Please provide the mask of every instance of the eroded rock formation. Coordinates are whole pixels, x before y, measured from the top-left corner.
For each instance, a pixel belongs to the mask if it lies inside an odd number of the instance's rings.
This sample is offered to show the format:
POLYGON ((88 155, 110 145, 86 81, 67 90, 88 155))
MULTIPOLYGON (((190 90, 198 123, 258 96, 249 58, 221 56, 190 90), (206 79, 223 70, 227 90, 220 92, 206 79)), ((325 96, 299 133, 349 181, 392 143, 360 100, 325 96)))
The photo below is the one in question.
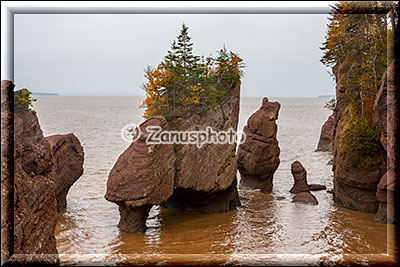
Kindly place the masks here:
POLYGON ((323 125, 321 129, 321 132, 320 137, 316 151, 331 151, 332 145, 332 140, 334 127, 334 123, 335 119, 334 118, 334 114, 333 114, 329 116, 327 120, 323 125))
POLYGON ((392 223, 392 224, 396 223, 395 216, 395 201, 397 192, 398 184, 396 175, 393 169, 390 169, 381 179, 378 185, 376 195, 377 199, 379 203, 378 210, 375 216, 374 220, 380 222, 388 223, 392 223))
POLYGON ((237 129, 240 101, 240 83, 236 83, 231 89, 229 94, 219 106, 214 107, 202 114, 194 114, 185 118, 178 118, 168 122, 161 118, 155 118, 149 119, 139 126, 142 134, 139 139, 131 144, 119 158, 110 173, 107 185, 106 199, 119 205, 120 213, 119 228, 124 231, 135 232, 144 231, 146 218, 151 207, 160 204, 164 207, 171 207, 208 212, 224 212, 234 209, 240 205, 236 184, 237 161, 235 151, 236 143, 214 144, 205 144, 200 147, 194 144, 146 144, 147 133, 145 128, 150 125, 158 125, 165 130, 194 131, 206 130, 209 126, 215 131, 237 129))
POLYGON ((280 163, 279 154, 280 156, 280 151, 276 137, 277 133, 277 126, 276 122, 280 108, 280 104, 277 102, 269 102, 268 98, 264 98, 261 107, 258 111, 251 115, 243 131, 246 136, 245 142, 239 145, 238 152, 238 168, 241 175, 240 186, 245 189, 260 189, 264 192, 269 192, 272 190, 273 182, 273 176, 280 163))
MULTIPOLYGON (((298 202, 316 205, 318 204, 318 202, 316 198, 310 191, 310 187, 307 182, 307 171, 299 161, 294 161, 291 165, 291 172, 293 176, 294 180, 294 184, 290 191, 292 194, 296 194, 293 197, 292 202, 298 202)), ((312 188, 315 188, 322 185, 318 185, 314 184, 312 188)))
MULTIPOLYGON (((45 140, 36 115, 23 103, 16 103, 14 111, 14 236, 13 240, 14 244, 14 255, 23 254, 28 255, 23 260, 32 264, 36 262, 51 264, 58 264, 59 260, 54 233, 57 219, 56 208, 54 169, 53 159, 49 143, 45 140)), ((4 90, 13 90, 14 86, 10 81, 2 81, 2 95, 4 90)), ((6 106, 3 101, 7 101, 2 97, 2 120, 7 111, 3 109, 6 106)), ((23 97, 26 90, 20 90, 14 93, 23 97)), ((2 146, 3 140, 4 132, 11 129, 2 128, 2 146)), ((2 195, 8 193, 4 190, 2 179, 2 195)))
POLYGON ((54 135, 44 138, 49 142, 54 160, 55 166, 56 199, 57 201, 57 212, 61 212, 65 209, 67 204, 66 197, 71 186, 80 178, 83 173, 84 153, 83 148, 78 139, 74 134, 70 133, 71 134, 59 135, 54 135))
POLYGON ((241 205, 238 194, 237 189, 237 183, 235 179, 231 185, 227 189, 216 192, 212 192, 206 193, 197 191, 177 189, 171 198, 167 202, 163 203, 162 207, 170 207, 179 208, 190 211, 215 212, 224 212, 232 210, 241 205))
POLYGON ((14 194, 14 184, 12 171, 14 163, 13 152, 14 127, 13 126, 14 120, 13 109, 13 95, 14 85, 13 83, 4 79, 1 83, 1 265, 3 266, 9 259, 13 253, 13 219, 13 211, 12 207, 14 194))
POLYGON ((395 223, 395 202, 397 187, 397 175, 394 170, 394 162, 396 157, 394 128, 398 120, 398 114, 395 113, 395 93, 399 88, 398 84, 395 84, 395 72, 397 62, 394 61, 387 69, 383 76, 382 83, 375 100, 374 109, 374 124, 381 129, 381 135, 380 140, 384 149, 387 151, 388 170, 382 177, 377 187, 376 196, 379 204, 377 213, 375 217, 375 221, 390 223, 395 223))
POLYGON ((300 162, 296 161, 291 164, 291 172, 293 176, 294 180, 294 184, 292 188, 291 187, 290 192, 296 194, 302 192, 309 192, 309 186, 307 182, 307 172, 300 162))
POLYGON ((148 126, 158 126, 165 130, 169 129, 168 123, 162 118, 153 118, 146 121, 140 125, 140 136, 138 140, 131 143, 129 147, 121 154, 111 171, 108 177, 106 199, 119 205, 120 217, 119 228, 124 231, 131 232, 135 232, 146 231, 145 222, 152 205, 157 205, 168 199, 172 194, 174 187, 174 180, 175 172, 174 165, 176 157, 173 144, 148 144, 146 140, 151 132, 146 131, 148 126))
POLYGON ((351 62, 347 61, 337 65, 333 68, 333 72, 336 78, 336 95, 337 103, 335 113, 335 125, 333 137, 333 143, 332 152, 334 156, 333 164, 334 178, 334 187, 333 191, 335 204, 351 209, 366 212, 376 212, 378 207, 378 202, 376 198, 376 190, 380 179, 386 171, 386 167, 382 158, 381 148, 378 148, 378 152, 374 155, 370 155, 369 162, 364 164, 358 163, 354 163, 354 159, 343 147, 344 129, 351 127, 349 122, 358 119, 353 118, 354 114, 349 107, 352 100, 346 93, 346 81, 349 77, 349 72, 351 68, 351 62))
MULTIPOLYGON (((200 148, 195 145, 175 145, 175 152, 176 152, 174 194, 166 204, 190 210, 197 210, 209 212, 221 212, 228 211, 235 208, 240 205, 236 184, 237 163, 236 148, 236 143, 227 143, 223 144, 206 144, 200 148)), ((226 131, 229 129, 237 130, 240 102, 240 82, 238 82, 231 87, 230 93, 219 106, 211 109, 205 114, 194 114, 188 118, 179 118, 169 123, 176 129, 181 131, 206 130, 209 126, 215 131, 226 131)))

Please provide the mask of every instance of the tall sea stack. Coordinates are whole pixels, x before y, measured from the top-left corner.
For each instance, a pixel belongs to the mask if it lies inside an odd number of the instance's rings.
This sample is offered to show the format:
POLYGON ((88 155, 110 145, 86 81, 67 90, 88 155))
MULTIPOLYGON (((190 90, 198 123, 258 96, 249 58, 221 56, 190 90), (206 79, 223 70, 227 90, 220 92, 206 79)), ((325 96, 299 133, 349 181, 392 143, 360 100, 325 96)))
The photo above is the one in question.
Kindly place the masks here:
POLYGON ((74 183, 80 178, 83 173, 84 155, 83 147, 77 137, 72 133, 68 134, 47 136, 45 139, 49 142, 54 160, 55 166, 56 199, 57 201, 57 212, 62 212, 66 208, 67 204, 66 198, 69 190, 74 183))
POLYGON ((201 114, 196 113, 186 117, 177 118, 168 122, 162 118, 151 118, 140 125, 141 133, 137 141, 133 142, 118 159, 108 177, 106 199, 119 205, 120 217, 119 228, 124 231, 133 232, 140 232, 146 229, 145 223, 150 209, 153 205, 161 205, 165 207, 174 207, 192 211, 215 212, 225 212, 236 208, 240 204, 236 184, 237 161, 235 152, 237 143, 213 144, 205 144, 199 148, 196 144, 146 144, 147 131, 146 126, 160 126, 162 130, 187 131, 206 131, 207 127, 224 131, 230 128, 237 130, 240 101, 240 82, 236 82, 229 89, 229 93, 218 106, 213 107, 201 114))
POLYGON ((245 142, 239 145, 238 152, 238 167, 241 177, 240 184, 241 188, 248 189, 260 189, 264 192, 269 192, 272 190, 273 182, 273 176, 280 163, 279 154, 280 156, 280 151, 277 138, 277 126, 276 121, 278 117, 280 106, 279 102, 269 102, 268 98, 264 98, 261 106, 259 110, 250 116, 243 130, 246 137, 245 142))

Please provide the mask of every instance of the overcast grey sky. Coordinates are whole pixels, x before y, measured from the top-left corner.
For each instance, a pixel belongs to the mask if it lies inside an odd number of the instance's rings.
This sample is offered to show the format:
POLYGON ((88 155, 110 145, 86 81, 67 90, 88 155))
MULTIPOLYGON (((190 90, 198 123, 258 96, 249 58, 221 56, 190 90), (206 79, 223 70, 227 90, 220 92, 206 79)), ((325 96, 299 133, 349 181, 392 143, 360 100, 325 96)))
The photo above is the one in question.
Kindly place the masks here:
POLYGON ((52 92, 66 95, 145 95, 140 85, 145 82, 144 70, 147 65, 155 66, 163 59, 172 42, 179 33, 183 21, 189 28, 189 33, 194 44, 194 53, 200 55, 214 54, 224 45, 241 56, 246 64, 245 73, 242 83, 242 97, 257 96, 310 97, 327 94, 334 94, 334 84, 325 67, 319 62, 322 52, 319 48, 324 40, 328 22, 328 14, 201 14, 186 15, 164 14, 121 14, 109 15, 91 14, 87 15, 75 14, 16 14, 15 19, 15 81, 17 88, 25 87, 35 92, 52 92))

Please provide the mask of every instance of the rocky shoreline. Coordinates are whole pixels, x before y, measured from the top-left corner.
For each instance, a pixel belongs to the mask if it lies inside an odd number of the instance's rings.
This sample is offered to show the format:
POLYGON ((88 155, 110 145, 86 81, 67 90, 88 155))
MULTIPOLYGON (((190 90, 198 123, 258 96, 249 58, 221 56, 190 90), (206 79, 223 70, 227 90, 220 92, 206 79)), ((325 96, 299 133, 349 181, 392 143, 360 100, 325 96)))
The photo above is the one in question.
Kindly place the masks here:
POLYGON ((29 91, 22 89, 14 92, 14 84, 9 81, 2 81, 1 92, 1 103, 2 123, 11 114, 14 120, 2 125, 2 131, 1 138, 2 146, 13 141, 14 151, 3 151, 2 156, 2 235, 8 235, 11 227, 13 234, 11 243, 2 239, 2 260, 7 260, 7 264, 34 264, 59 265, 59 260, 54 233, 57 221, 57 209, 59 205, 65 208, 66 204, 65 198, 69 188, 81 175, 83 171, 83 149, 80 145, 78 140, 73 134, 44 137, 35 112, 29 108, 29 91), (11 173, 4 171, 8 168, 3 158, 7 157, 13 159, 13 186, 3 186, 3 181, 10 178, 11 173), (79 151, 79 156, 67 152, 72 146, 79 151), (6 219, 3 215, 4 210, 13 217, 6 219), (13 140, 7 139, 9 132, 14 133, 13 140), (73 182, 63 183, 71 177, 74 172, 73 182), (11 199, 5 198, 10 192, 14 195, 11 199), (61 198, 56 192, 63 191, 61 198), (7 105, 14 100, 14 110, 12 105, 7 105), (9 226, 13 222, 14 227, 9 226))
POLYGON ((336 90, 336 100, 337 104, 334 112, 322 126, 320 139, 318 145, 317 151, 330 151, 333 155, 334 187, 333 193, 335 203, 340 206, 359 211, 372 213, 376 213, 375 221, 387 223, 396 223, 394 210, 395 204, 397 183, 397 175, 394 170, 394 159, 397 155, 395 151, 395 137, 393 124, 397 123, 398 119, 394 111, 395 93, 399 86, 395 82, 395 69, 397 69, 397 62, 393 61, 391 65, 386 70, 382 78, 382 83, 376 96, 373 108, 373 119, 375 124, 380 130, 380 139, 381 145, 374 157, 374 163, 365 166, 352 164, 352 159, 347 152, 340 148, 343 141, 343 130, 351 115, 347 108, 348 98, 345 93, 345 81, 348 77, 348 73, 343 66, 348 63, 338 64, 332 69, 337 81, 336 90), (387 161, 383 159, 387 157, 387 161))
MULTIPOLYGON (((273 187, 273 175, 280 164, 276 122, 280 107, 279 102, 269 102, 268 98, 264 98, 260 109, 250 116, 244 130, 246 141, 240 145, 236 156, 236 144, 205 145, 201 148, 191 144, 148 144, 146 126, 159 126, 164 130, 203 130, 209 126, 224 130, 230 128, 237 129, 240 98, 240 83, 236 83, 221 105, 203 114, 168 121, 160 117, 148 119, 140 125, 141 135, 120 156, 109 174, 105 198, 119 206, 120 218, 119 229, 128 232, 146 232, 146 220, 152 206, 157 205, 166 208, 179 208, 187 211, 226 212, 241 206, 236 175, 238 170, 242 177, 239 187, 245 189, 258 189, 264 193, 271 192, 273 187)), ((67 208, 66 197, 70 188, 83 174, 84 150, 74 133, 44 137, 36 114, 27 105, 17 106, 13 113, 14 153, 3 149, 2 155, 14 157, 14 188, 6 187, 7 183, 2 184, 3 196, 12 189, 14 193, 14 208, 11 213, 15 221, 14 236, 14 253, 37 255, 22 259, 28 263, 45 262, 51 265, 59 265, 59 260, 54 233, 58 214, 67 208)), ((351 165, 350 158, 340 147, 342 129, 346 122, 347 110, 340 103, 324 125, 317 151, 332 151, 334 179, 333 199, 337 205, 360 211, 375 213, 375 222, 396 223, 394 211, 397 183, 395 168, 394 131, 384 122, 397 120, 394 111, 394 95, 399 86, 393 81, 397 62, 393 62, 385 73, 374 103, 374 122, 380 130, 381 153, 387 154, 388 162, 380 161, 368 168, 351 165)), ((327 190, 324 185, 308 184, 306 168, 298 161, 294 161, 291 166, 294 183, 290 191, 293 195, 291 202, 318 205, 318 200, 310 191, 327 190)), ((346 75, 337 65, 333 70, 337 78, 337 98, 343 98, 342 82, 346 75)), ((7 122, 6 118, 10 118, 10 106, 6 104, 7 97, 2 97, 2 122, 7 122)), ((2 95, 11 94, 15 86, 8 81, 2 81, 2 95)), ((5 124, 2 128, 2 148, 7 142, 7 132, 11 126, 5 124)), ((2 236, 7 236, 10 223, 3 218, 2 236)), ((23 89, 14 93, 21 96, 27 92, 23 89)), ((7 172, 3 172, 2 180, 6 181, 7 172)), ((6 245, 1 254, 7 256, 6 245)), ((22 260, 15 257, 9 262, 22 260)), ((2 166, 6 166, 6 162, 2 160, 2 166)))

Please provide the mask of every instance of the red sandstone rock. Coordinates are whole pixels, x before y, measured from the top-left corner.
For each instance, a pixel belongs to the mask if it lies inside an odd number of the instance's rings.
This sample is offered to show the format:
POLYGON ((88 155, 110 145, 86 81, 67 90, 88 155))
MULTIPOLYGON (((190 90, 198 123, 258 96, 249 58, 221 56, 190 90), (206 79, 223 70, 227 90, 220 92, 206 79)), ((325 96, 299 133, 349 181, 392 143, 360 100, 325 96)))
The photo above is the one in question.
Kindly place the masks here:
POLYGON ((334 118, 334 114, 333 114, 329 116, 327 120, 323 125, 321 129, 321 132, 319 142, 316 151, 331 151, 332 145, 332 141, 334 126, 335 119, 334 118))
POLYGON ((310 192, 301 192, 297 194, 296 193, 292 200, 292 202, 297 202, 314 205, 318 205, 318 201, 314 195, 310 192))
MULTIPOLYGON (((351 164, 351 159, 347 152, 341 149, 341 133, 344 126, 346 117, 351 116, 347 113, 346 108, 353 100, 346 95, 346 88, 345 84, 348 77, 351 66, 350 62, 347 58, 343 63, 336 65, 333 69, 336 79, 336 95, 337 103, 335 113, 335 119, 333 135, 332 152, 334 156, 333 164, 334 178, 334 200, 337 205, 351 209, 366 212, 377 212, 378 204, 376 197, 376 189, 381 176, 386 172, 386 167, 384 163, 378 160, 374 163, 370 163, 368 167, 351 164)), ((381 155, 377 154, 375 159, 380 159, 381 155)))
POLYGON ((389 170, 381 179, 378 185, 377 190, 376 196, 379 203, 378 211, 374 219, 376 221, 395 224, 395 199, 397 194, 396 189, 398 186, 397 181, 394 170, 389 170))
MULTIPOLYGON (((37 263, 58 264, 59 260, 54 233, 57 221, 55 192, 54 169, 53 159, 49 143, 44 138, 36 115, 27 107, 16 107, 14 113, 14 227, 14 254, 31 254, 31 256, 22 261, 27 261, 31 264, 37 263)), ((3 102, 2 104, 2 121, 3 119, 3 102)), ((2 145, 3 141, 3 127, 2 129, 2 145)), ((19 93, 24 92, 20 89, 19 93)))
MULTIPOLYGON (((334 174, 334 200, 337 205, 347 208, 360 211, 373 213, 377 211, 378 205, 376 197, 376 189, 381 176, 385 173, 386 169, 385 165, 379 162, 377 162, 367 167, 361 167, 351 164, 351 160, 347 153, 342 153, 338 148, 340 145, 339 131, 338 130, 334 144, 335 154, 333 166, 334 174)), ((341 128, 341 120, 337 126, 341 128)))
POLYGON ((108 178, 107 185, 106 199, 119 205, 121 216, 119 226, 121 230, 132 232, 145 231, 145 221, 152 205, 156 205, 161 203, 168 199, 172 194, 174 187, 174 181, 175 171, 174 167, 175 159, 174 147, 173 144, 147 144, 146 140, 150 132, 146 131, 147 126, 160 126, 164 131, 169 129, 166 119, 158 118, 153 118, 146 121, 140 125, 141 133, 139 139, 131 144, 120 156, 111 171, 108 178))
POLYGON ((173 207, 196 211, 211 212, 225 212, 236 208, 240 203, 237 191, 237 161, 235 152, 236 144, 205 144, 201 147, 197 147, 196 144, 146 144, 145 140, 147 135, 145 127, 149 125, 159 125, 165 130, 169 129, 177 131, 206 130, 207 127, 212 127, 214 131, 237 129, 240 101, 240 82, 232 87, 229 95, 217 106, 202 114, 192 114, 187 117, 174 119, 168 123, 163 118, 155 118, 149 119, 140 126, 142 134, 138 141, 131 144, 119 158, 110 173, 107 185, 106 199, 119 205, 120 215, 119 229, 130 232, 145 231, 145 221, 151 206, 160 204, 164 207, 173 207))
POLYGON ((377 94, 374 105, 374 124, 381 129, 381 143, 387 153, 388 165, 388 171, 382 177, 377 187, 376 196, 379 204, 377 213, 375 217, 375 221, 390 223, 395 223, 395 216, 394 211, 398 176, 394 170, 395 164, 395 157, 398 157, 397 152, 395 149, 395 136, 394 131, 395 123, 398 122, 398 114, 395 113, 395 96, 396 90, 399 90, 398 85, 395 84, 395 70, 397 67, 395 60, 387 69, 383 76, 381 87, 377 94))
POLYGON ((395 68, 398 66, 395 66, 396 62, 392 62, 392 63, 387 69, 383 76, 381 86, 376 96, 374 106, 374 117, 373 117, 375 125, 381 129, 381 137, 380 139, 383 147, 387 152, 389 167, 394 169, 394 159, 396 152, 394 146, 395 142, 394 141, 395 136, 394 131, 394 126, 398 118, 398 114, 395 114, 394 109, 395 109, 394 98, 396 90, 399 90, 398 86, 395 85, 395 68))
POLYGON ((83 173, 84 153, 83 148, 78 139, 74 134, 70 133, 71 134, 49 136, 45 138, 50 144, 55 163, 55 176, 56 190, 57 208, 57 212, 60 212, 64 210, 67 204, 66 197, 71 186, 80 178, 83 173))
POLYGON ((14 193, 14 184, 12 170, 14 164, 13 151, 14 146, 13 145, 14 134, 13 127, 14 122, 13 109, 13 95, 14 85, 11 81, 3 80, 1 83, 1 265, 3 266, 13 254, 13 238, 14 240, 13 231, 13 209, 12 209, 14 193))
MULTIPOLYGON (((195 145, 189 144, 177 145, 175 151, 176 155, 175 170, 175 187, 173 196, 163 205, 165 206, 181 208, 187 210, 194 210, 206 212, 225 212, 234 209, 240 205, 237 189, 237 181, 236 177, 237 171, 236 143, 226 143, 224 144, 206 144, 199 148, 195 145)), ((240 103, 240 82, 236 82, 232 87, 228 96, 224 99, 220 105, 212 108, 204 114, 192 114, 190 117, 174 119, 170 124, 174 129, 182 131, 201 130, 206 130, 209 126, 215 131, 226 131, 231 128, 236 132, 238 123, 240 103)))
POLYGON ((302 192, 309 192, 309 186, 307 182, 307 172, 300 162, 296 161, 291 164, 291 170, 294 180, 294 184, 292 188, 291 187, 290 192, 296 194, 302 192))
MULTIPOLYGON (((176 145, 176 167, 175 187, 178 189, 202 192, 215 192, 225 190, 233 184, 236 180, 237 167, 236 144, 224 143, 226 144, 206 144, 199 148, 195 145, 190 144, 176 145)), ((209 126, 215 131, 226 131, 230 128, 237 131, 240 103, 240 81, 232 87, 230 93, 220 105, 211 109, 204 114, 193 114, 187 118, 177 118, 170 122, 171 127, 173 126, 176 130, 183 131, 205 131, 209 126)))
POLYGON ((269 102, 268 98, 264 98, 261 108, 249 117, 247 124, 244 128, 244 132, 246 135, 246 141, 239 146, 238 151, 238 168, 241 175, 240 184, 241 188, 256 189, 260 189, 264 192, 270 192, 272 189, 272 184, 273 176, 280 163, 279 154, 280 156, 280 151, 276 137, 277 131, 277 126, 275 121, 277 120, 280 107, 279 102, 269 102))

